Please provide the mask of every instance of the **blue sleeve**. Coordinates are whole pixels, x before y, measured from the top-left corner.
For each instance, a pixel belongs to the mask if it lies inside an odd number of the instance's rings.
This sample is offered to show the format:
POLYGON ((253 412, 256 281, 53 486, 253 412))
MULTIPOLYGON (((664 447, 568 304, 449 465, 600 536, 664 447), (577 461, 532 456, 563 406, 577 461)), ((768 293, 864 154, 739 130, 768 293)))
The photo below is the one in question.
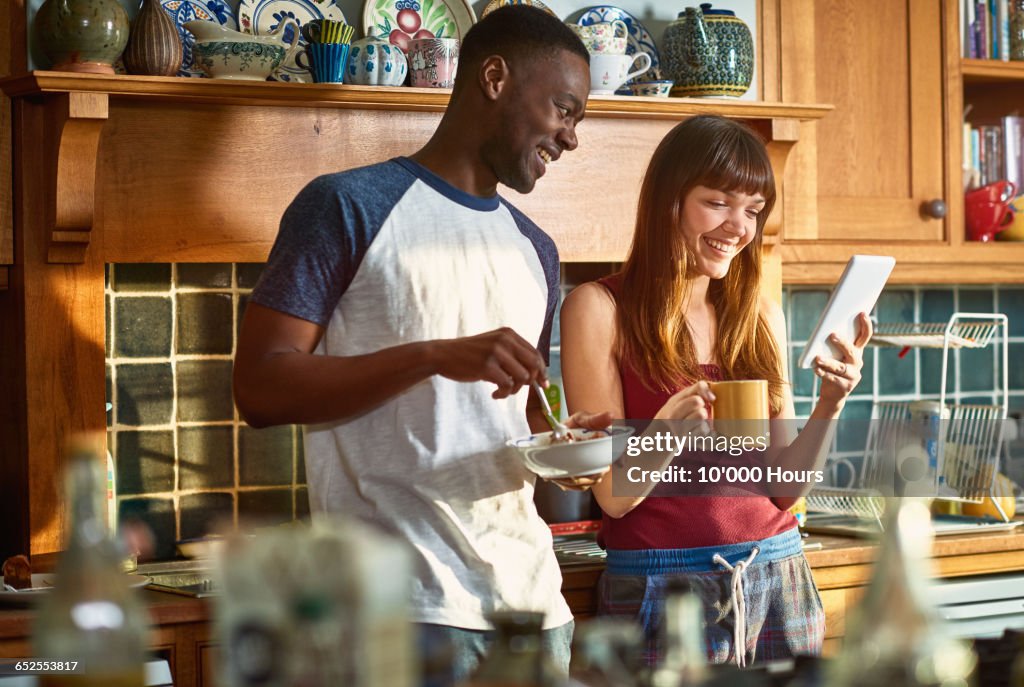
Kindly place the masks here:
POLYGON ((390 162, 346 172, 318 177, 302 189, 286 210, 281 221, 278 235, 260 279, 253 291, 251 301, 323 326, 327 325, 338 302, 353 280, 364 255, 395 205, 415 179, 400 166, 390 162))
POLYGON ((514 218, 521 233, 529 239, 533 245, 544 270, 547 284, 547 305, 544 323, 540 337, 537 343, 537 348, 543 357, 546 365, 550 363, 550 349, 551 333, 555 312, 558 302, 560 283, 560 265, 557 247, 552 239, 520 211, 502 198, 502 201, 514 218))

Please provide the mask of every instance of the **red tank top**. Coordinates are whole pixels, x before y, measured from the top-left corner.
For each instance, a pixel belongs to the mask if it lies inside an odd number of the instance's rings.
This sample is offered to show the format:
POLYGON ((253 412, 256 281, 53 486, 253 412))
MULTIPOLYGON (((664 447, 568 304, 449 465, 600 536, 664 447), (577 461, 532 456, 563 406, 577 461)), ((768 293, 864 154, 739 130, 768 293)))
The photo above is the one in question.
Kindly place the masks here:
MULTIPOLYGON (((739 543, 763 539, 785 532, 797 526, 794 515, 780 509, 765 496, 722 497, 718 496, 676 496, 647 498, 623 517, 616 519, 604 514, 598 542, 607 549, 631 550, 644 549, 679 549, 739 543)), ((668 391, 653 391, 644 384, 645 376, 627 359, 618 364, 623 393, 625 417, 631 419, 651 419, 670 397, 690 383, 682 383, 668 391)), ((615 298, 619 285, 618 274, 598 280, 615 298)), ((709 380, 722 380, 721 372, 717 365, 701 365, 709 380)))

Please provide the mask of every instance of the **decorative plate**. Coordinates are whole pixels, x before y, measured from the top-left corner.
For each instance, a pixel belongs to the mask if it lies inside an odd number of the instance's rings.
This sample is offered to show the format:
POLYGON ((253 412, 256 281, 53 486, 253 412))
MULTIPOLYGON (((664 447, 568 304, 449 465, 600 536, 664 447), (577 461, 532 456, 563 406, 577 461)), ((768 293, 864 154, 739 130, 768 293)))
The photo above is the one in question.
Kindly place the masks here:
POLYGON ((516 5, 525 5, 534 7, 541 9, 558 18, 556 13, 539 0, 491 0, 482 11, 480 15, 481 19, 500 7, 516 5))
POLYGON ((410 39, 417 38, 461 38, 477 20, 468 0, 366 0, 363 11, 363 24, 366 34, 383 38, 405 50, 410 39))
MULTIPOLYGON (((284 17, 292 17, 300 27, 311 21, 321 19, 330 19, 348 23, 341 9, 331 0, 241 0, 239 7, 239 23, 241 31, 256 35, 265 35, 275 31, 284 17)), ((295 55, 306 46, 307 42, 300 32, 297 48, 285 60, 279 69, 271 78, 282 81, 295 82, 312 82, 312 76, 308 70, 302 68, 295 63, 295 55)), ((290 43, 292 39, 290 27, 284 34, 285 43, 290 43)))
MULTIPOLYGON (((628 29, 627 46, 626 53, 632 55, 639 51, 645 52, 651 57, 651 66, 649 72, 643 75, 648 78, 660 72, 660 58, 654 39, 642 23, 626 11, 614 6, 601 5, 587 8, 577 20, 576 25, 584 26, 604 22, 611 22, 617 19, 623 21, 628 29)), ((615 92, 618 94, 631 95, 632 92, 629 87, 633 80, 629 80, 615 92)))
POLYGON ((181 67, 178 72, 178 76, 187 77, 205 77, 204 72, 194 64, 193 48, 195 41, 194 35, 182 26, 187 22, 195 20, 205 20, 218 23, 229 29, 235 30, 239 27, 234 13, 229 5, 222 0, 162 0, 161 4, 171 17, 177 29, 183 48, 183 58, 181 67))

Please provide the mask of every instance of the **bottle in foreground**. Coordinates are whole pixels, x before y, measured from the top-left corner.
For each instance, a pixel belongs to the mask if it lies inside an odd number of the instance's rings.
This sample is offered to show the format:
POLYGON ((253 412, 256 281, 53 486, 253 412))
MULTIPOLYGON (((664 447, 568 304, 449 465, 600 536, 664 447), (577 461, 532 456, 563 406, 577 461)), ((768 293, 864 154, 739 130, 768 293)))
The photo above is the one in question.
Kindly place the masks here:
POLYGON ((967 687, 976 663, 976 656, 967 644, 951 636, 926 596, 931 575, 930 557, 933 535, 929 510, 920 498, 890 498, 886 506, 885 531, 874 573, 863 600, 850 623, 843 650, 829 672, 826 684, 840 686, 920 685, 950 687, 967 687))
POLYGON ((66 474, 67 500, 70 524, 66 549, 59 558, 53 590, 43 598, 33 631, 33 652, 40 659, 78 662, 75 672, 42 676, 40 683, 43 687, 141 687, 144 683, 148 618, 140 600, 121 569, 123 556, 108 527, 105 503, 106 483, 100 454, 84 444, 72 449, 66 474))

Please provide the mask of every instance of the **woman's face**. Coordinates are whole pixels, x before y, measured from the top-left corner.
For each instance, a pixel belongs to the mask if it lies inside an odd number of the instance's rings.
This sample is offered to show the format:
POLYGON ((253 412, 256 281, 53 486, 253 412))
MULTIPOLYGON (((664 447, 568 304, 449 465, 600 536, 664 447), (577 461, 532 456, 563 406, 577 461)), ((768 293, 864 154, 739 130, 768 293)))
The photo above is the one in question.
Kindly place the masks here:
POLYGON ((757 215, 763 208, 765 200, 760 194, 752 195, 737 191, 722 191, 702 186, 692 188, 684 199, 682 228, 686 245, 694 257, 697 273, 713 279, 719 279, 725 276, 734 257, 752 241, 756 233, 757 215))

